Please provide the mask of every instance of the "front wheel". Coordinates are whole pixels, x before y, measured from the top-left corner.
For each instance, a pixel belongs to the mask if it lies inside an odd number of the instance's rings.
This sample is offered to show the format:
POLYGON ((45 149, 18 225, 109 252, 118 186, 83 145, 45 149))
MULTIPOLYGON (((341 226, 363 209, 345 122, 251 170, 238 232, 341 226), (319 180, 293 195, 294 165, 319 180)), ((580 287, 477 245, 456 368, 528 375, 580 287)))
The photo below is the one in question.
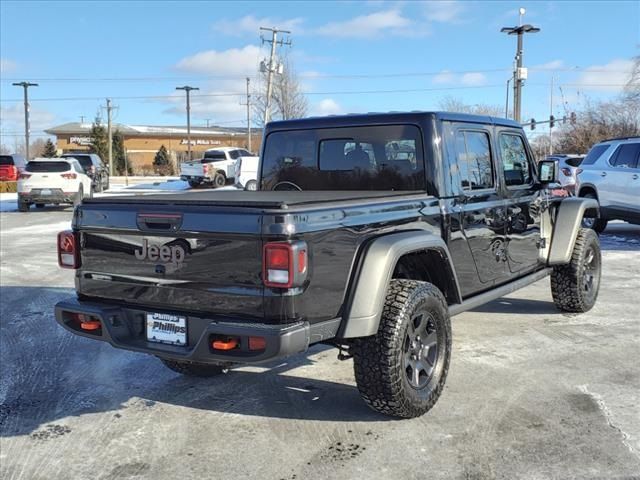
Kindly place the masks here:
POLYGON ((223 366, 185 361, 172 360, 163 358, 160 358, 161 362, 168 368, 173 371, 187 376, 202 377, 212 377, 224 373, 225 369, 223 366))
POLYGON ((594 305, 598 295, 601 276, 601 255, 599 239, 596 233, 592 229, 581 228, 578 233, 570 262, 565 265, 554 266, 551 276, 551 287, 554 303, 558 309, 567 312, 583 313, 589 311, 594 305))
POLYGON ((103 189, 102 180, 101 178, 98 178, 94 186, 91 190, 97 193, 103 192, 102 191, 103 189))
POLYGON ((351 348, 354 359, 354 368, 357 386, 364 401, 373 409, 384 414, 405 418, 413 418, 424 414, 434 406, 443 390, 449 366, 452 344, 450 321, 447 303, 440 290, 430 283, 410 280, 392 280, 388 290, 377 334, 373 336, 356 339, 351 348))
POLYGON ((251 180, 247 182, 245 186, 245 190, 250 191, 256 191, 257 189, 257 181, 255 180, 251 180))

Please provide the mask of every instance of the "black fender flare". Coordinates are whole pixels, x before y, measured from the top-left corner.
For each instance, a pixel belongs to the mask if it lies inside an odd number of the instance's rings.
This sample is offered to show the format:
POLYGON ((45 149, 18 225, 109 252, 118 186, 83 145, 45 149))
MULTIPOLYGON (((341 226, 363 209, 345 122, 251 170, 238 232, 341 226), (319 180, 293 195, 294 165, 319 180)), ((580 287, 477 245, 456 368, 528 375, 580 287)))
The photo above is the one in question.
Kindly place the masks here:
POLYGON ((338 338, 355 338, 373 335, 377 332, 383 308, 387 290, 397 263, 402 256, 409 253, 427 250, 437 252, 448 267, 454 280, 457 299, 460 301, 460 290, 451 257, 446 244, 442 238, 425 231, 410 231, 385 235, 370 242, 363 253, 363 257, 358 270, 351 283, 350 292, 338 334, 338 338))

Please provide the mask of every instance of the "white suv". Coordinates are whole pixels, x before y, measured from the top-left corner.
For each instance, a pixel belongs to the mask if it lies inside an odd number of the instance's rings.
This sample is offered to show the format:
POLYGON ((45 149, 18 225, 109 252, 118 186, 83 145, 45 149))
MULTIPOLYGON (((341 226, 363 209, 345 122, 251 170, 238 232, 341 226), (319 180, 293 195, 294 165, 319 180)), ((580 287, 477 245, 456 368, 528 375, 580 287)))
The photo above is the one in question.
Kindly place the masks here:
POLYGON ((92 196, 92 181, 77 160, 73 158, 37 158, 28 162, 19 177, 17 186, 18 198, 18 209, 22 212, 27 212, 33 203, 37 208, 41 208, 48 204, 56 204, 67 203, 75 205, 79 204, 83 198, 92 196))
POLYGON ((603 141, 593 146, 581 164, 576 187, 577 196, 597 199, 600 205, 600 218, 584 217, 583 226, 602 232, 606 227, 609 220, 619 219, 636 224, 640 224, 640 136, 603 141))

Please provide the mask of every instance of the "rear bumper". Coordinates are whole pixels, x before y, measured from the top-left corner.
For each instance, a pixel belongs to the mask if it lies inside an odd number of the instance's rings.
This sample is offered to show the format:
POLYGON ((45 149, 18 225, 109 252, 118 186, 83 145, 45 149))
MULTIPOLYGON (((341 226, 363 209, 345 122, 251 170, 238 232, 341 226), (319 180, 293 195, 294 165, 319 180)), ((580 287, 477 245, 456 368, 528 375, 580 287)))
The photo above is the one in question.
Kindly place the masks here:
POLYGON ((26 193, 18 193, 18 200, 29 203, 73 203, 74 201, 75 193, 66 192, 58 191, 54 191, 49 195, 42 195, 40 192, 33 192, 26 193))
POLYGON ((113 347, 150 354, 165 358, 205 363, 226 363, 255 364, 302 352, 308 348, 309 344, 332 337, 338 329, 339 320, 335 320, 311 327, 308 322, 298 322, 291 324, 277 325, 261 324, 238 320, 207 318, 185 315, 187 319, 187 346, 181 346, 151 342, 146 338, 146 314, 159 311, 125 307, 102 303, 80 301, 76 299, 69 299, 58 303, 55 307, 56 321, 67 330, 78 335, 110 343, 113 347), (237 349, 226 351, 213 350, 211 339, 218 336, 240 337, 240 343, 237 349), (100 319, 100 329, 88 331, 82 330, 76 320, 71 316, 75 313, 88 315, 100 319), (263 337, 265 341, 265 349, 257 351, 249 350, 248 337, 263 337))

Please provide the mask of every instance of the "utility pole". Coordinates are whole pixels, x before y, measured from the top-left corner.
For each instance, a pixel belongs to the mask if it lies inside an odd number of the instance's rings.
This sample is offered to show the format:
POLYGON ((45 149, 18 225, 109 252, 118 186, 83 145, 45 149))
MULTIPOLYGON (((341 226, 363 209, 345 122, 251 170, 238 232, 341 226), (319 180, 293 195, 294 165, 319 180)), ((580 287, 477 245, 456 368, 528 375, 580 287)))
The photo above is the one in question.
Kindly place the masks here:
POLYGON ((251 129, 250 116, 251 101, 250 86, 250 79, 248 76, 246 79, 246 103, 239 103, 243 106, 247 107, 246 113, 247 115, 247 148, 251 153, 252 149, 251 129))
POLYGON ((106 106, 107 112, 107 124, 108 146, 108 156, 109 172, 110 176, 114 176, 112 142, 112 116, 111 114, 112 110, 111 99, 107 98, 106 100, 107 108, 106 106))
POLYGON ((210 122, 211 119, 205 119, 206 121, 206 127, 209 128, 210 122))
POLYGON ((29 153, 30 145, 30 130, 29 111, 28 92, 28 88, 32 86, 38 86, 38 84, 29 82, 23 81, 24 82, 12 83, 13 86, 19 86, 23 87, 24 91, 24 109, 25 131, 25 157, 27 161, 30 159, 30 151, 29 153))
POLYGON ((290 34, 292 32, 285 30, 281 30, 275 27, 268 28, 266 27, 260 27, 260 31, 270 31, 273 37, 269 40, 261 36, 262 44, 267 43, 271 43, 271 50, 269 63, 261 62, 261 71, 264 72, 266 70, 268 74, 267 79, 267 93, 264 120, 265 126, 270 120, 270 112, 273 83, 273 73, 282 73, 282 65, 275 62, 276 46, 291 45, 291 39, 284 40, 282 39, 278 40, 277 37, 278 33, 290 34))
MULTIPOLYGON (((554 78, 553 73, 551 77, 550 94, 550 119, 553 118, 553 94, 554 82, 554 78)), ((549 128, 549 155, 553 155, 553 139, 552 135, 554 123, 550 121, 549 128)))
POLYGON ((84 124, 84 120, 85 116, 81 115, 80 118, 81 122, 79 123, 84 124))
POLYGON ((525 13, 525 9, 520 7, 520 25, 516 27, 505 27, 501 29, 501 32, 511 35, 517 35, 517 48, 515 58, 516 65, 514 71, 514 119, 517 123, 521 121, 521 109, 522 89, 524 82, 527 78, 527 69, 523 67, 523 37, 525 33, 537 33, 541 29, 528 24, 522 25, 522 17, 525 13))
POLYGON ((199 90, 199 88, 185 85, 181 87, 176 87, 176 90, 184 90, 186 93, 186 101, 187 123, 187 130, 188 152, 188 159, 192 161, 191 140, 190 117, 190 92, 194 90, 199 90))

